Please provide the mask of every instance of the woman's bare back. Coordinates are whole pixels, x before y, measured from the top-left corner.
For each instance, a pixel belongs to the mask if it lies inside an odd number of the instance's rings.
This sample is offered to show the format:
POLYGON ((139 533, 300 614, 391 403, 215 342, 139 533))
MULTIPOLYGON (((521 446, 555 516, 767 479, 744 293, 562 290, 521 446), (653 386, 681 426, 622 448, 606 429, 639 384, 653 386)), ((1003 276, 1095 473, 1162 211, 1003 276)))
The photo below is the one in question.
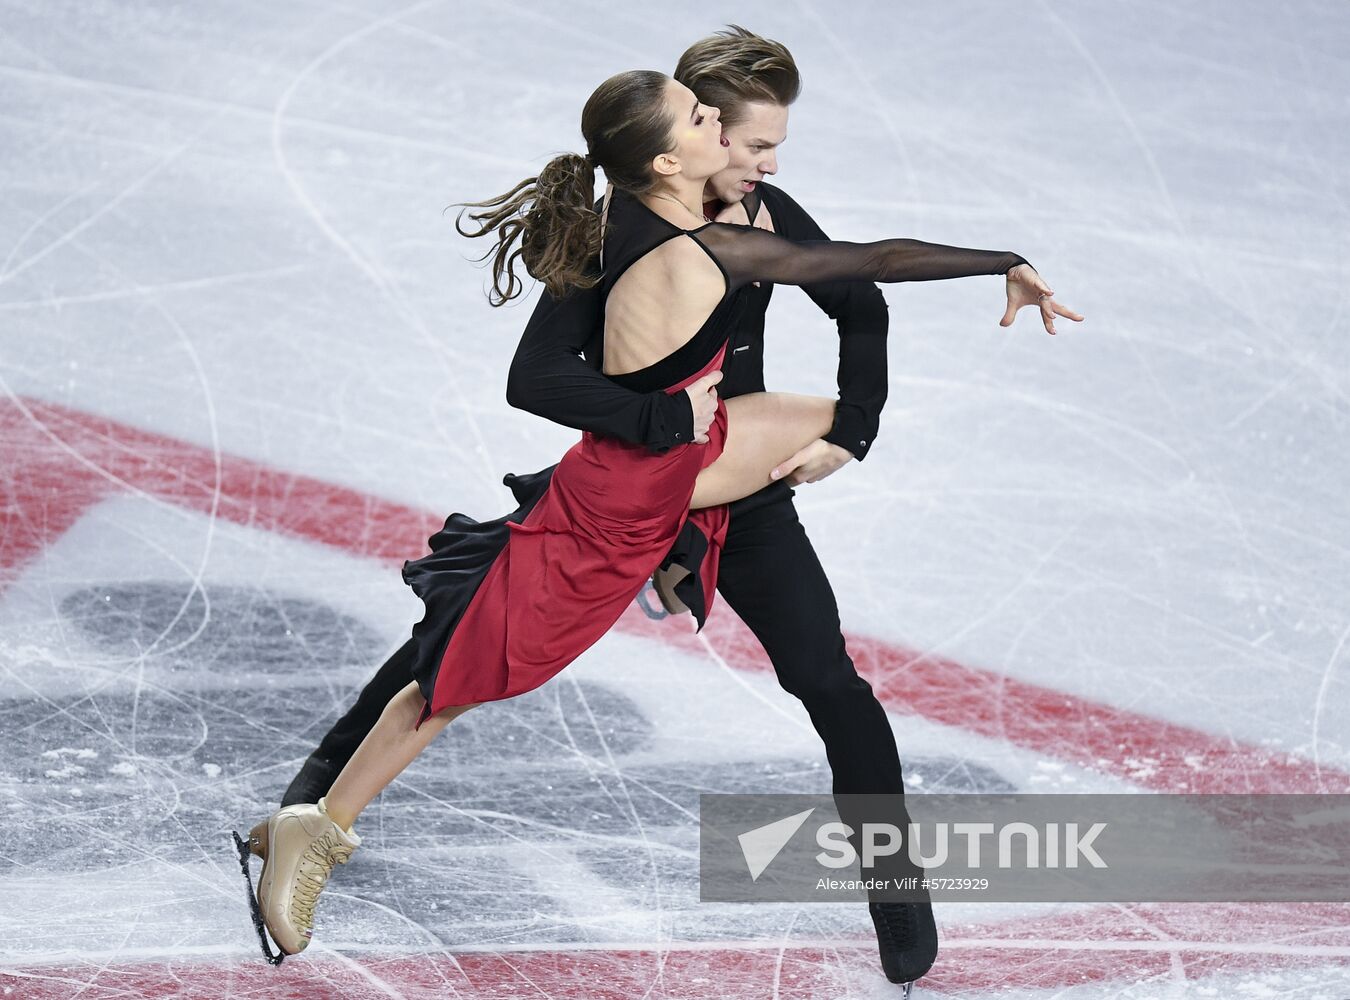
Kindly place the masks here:
POLYGON ((613 286, 606 301, 604 343, 604 373, 610 375, 625 374, 651 367, 682 347, 701 330, 727 292, 726 282, 717 264, 695 240, 686 236, 675 236, 630 265, 613 286))
MULTIPOLYGON (((610 375, 621 375, 652 367, 681 348, 703 328, 728 291, 725 273, 693 237, 675 235, 631 264, 614 283, 606 300, 603 371, 610 375)), ((698 476, 691 508, 711 507, 745 497, 770 484, 770 471, 808 443, 828 433, 833 421, 834 401, 818 397, 763 392, 744 395, 727 401, 728 433, 722 454, 698 476)), ((650 208, 672 225, 679 226, 661 204, 650 208)))

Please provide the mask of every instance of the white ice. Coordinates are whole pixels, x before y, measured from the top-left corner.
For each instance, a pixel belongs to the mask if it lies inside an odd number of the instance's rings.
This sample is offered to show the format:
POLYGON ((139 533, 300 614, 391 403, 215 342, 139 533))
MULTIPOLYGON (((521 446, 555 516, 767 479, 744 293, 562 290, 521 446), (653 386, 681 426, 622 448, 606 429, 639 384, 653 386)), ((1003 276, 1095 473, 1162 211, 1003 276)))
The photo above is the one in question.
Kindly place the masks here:
MULTIPOLYGON (((294 3, 0 2, 0 406, 42 400, 432 513, 505 511, 501 474, 550 465, 576 435, 505 405, 505 370, 534 301, 489 309, 474 244, 455 236, 446 206, 502 192, 561 150, 580 149, 579 109, 595 83, 621 68, 671 68, 684 45, 730 21, 788 43, 805 76, 776 180, 838 239, 908 237, 1021 252, 1086 320, 1049 338, 1028 314, 1003 330, 997 279, 890 286, 890 399, 870 458, 797 493, 796 505, 836 589, 846 630, 1231 740, 1288 752, 1335 775, 1350 772, 1350 211, 1350 9, 1342 3, 759 4, 294 3)), ((20 996, 117 996, 116 970, 258 963, 226 832, 271 804, 319 735, 419 612, 392 565, 129 493, 96 503, 0 586, 0 983, 20 996)), ((743 994, 891 996, 870 958, 866 912, 849 906, 734 908, 697 903, 696 809, 699 790, 827 791, 828 766, 803 711, 766 675, 620 632, 530 698, 467 717, 363 819, 369 849, 340 874, 321 914, 319 955, 287 963, 346 996, 423 995, 368 956, 597 952, 822 947, 838 977, 825 992, 793 993, 781 976, 743 994)), ((1350 912, 1340 907, 1317 940, 1189 927, 1187 945, 1219 956, 1203 969, 1140 972, 1110 951, 1104 979, 1020 991, 1048 997, 1350 997, 1350 912)), ((1120 791, 1130 782, 954 726, 893 715, 907 776, 925 788, 1120 791)), ((833 394, 834 326, 796 289, 778 288, 766 328, 769 387, 833 394)), ((939 915, 949 928, 1051 918, 1045 908, 951 906, 939 915)), ((1139 911, 1143 952, 1174 954, 1178 936, 1139 911)), ((1026 945, 1053 966, 1101 946, 1071 934, 1067 944, 1026 945)), ((10 512, 24 458, 0 436, 0 468, 10 512)), ((536 996, 587 996, 586 987, 529 974, 536 996)), ((954 930, 941 961, 957 967, 978 945, 954 930)), ((720 995, 680 984, 653 996, 720 995)))

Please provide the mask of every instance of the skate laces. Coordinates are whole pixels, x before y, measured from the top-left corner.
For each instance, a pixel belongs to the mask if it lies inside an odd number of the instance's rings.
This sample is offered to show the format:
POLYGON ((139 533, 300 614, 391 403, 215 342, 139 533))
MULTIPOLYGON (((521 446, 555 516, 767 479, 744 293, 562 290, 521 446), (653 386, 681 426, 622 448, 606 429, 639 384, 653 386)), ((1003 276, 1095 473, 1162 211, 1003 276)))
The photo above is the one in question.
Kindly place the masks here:
POLYGON ((905 903, 874 903, 874 907, 881 918, 880 925, 884 928, 895 947, 901 950, 908 950, 916 944, 916 930, 913 919, 913 905, 905 903))
POLYGON ((352 853, 352 848, 339 840, 335 833, 331 830, 312 842, 301 857, 292 891, 292 913, 295 925, 301 930, 312 931, 315 906, 335 864, 346 864, 352 853))

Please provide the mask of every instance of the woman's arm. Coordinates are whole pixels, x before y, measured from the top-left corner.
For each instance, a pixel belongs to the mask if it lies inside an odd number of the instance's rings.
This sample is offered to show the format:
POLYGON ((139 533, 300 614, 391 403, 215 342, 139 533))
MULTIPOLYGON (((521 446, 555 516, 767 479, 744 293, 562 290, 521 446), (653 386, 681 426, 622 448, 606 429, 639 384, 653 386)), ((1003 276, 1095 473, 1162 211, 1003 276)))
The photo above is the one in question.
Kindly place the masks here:
POLYGON ((1006 326, 1021 306, 1038 303, 1047 331, 1052 333, 1055 314, 1078 321, 1083 317, 1054 302, 1052 292, 1031 266, 1019 254, 945 246, 909 239, 894 239, 865 244, 838 242, 793 242, 758 229, 714 224, 696 231, 696 235, 721 263, 733 288, 760 279, 786 284, 807 285, 814 282, 854 280, 893 282, 937 280, 986 274, 1007 274, 1009 308, 1000 324, 1006 326))
POLYGON ((727 270, 735 286, 758 280, 803 286, 826 281, 858 281, 895 282, 937 280, 987 274, 1004 274, 1026 261, 1015 253, 960 248, 908 239, 892 239, 864 244, 824 240, 796 242, 763 230, 715 224, 696 231, 727 270))

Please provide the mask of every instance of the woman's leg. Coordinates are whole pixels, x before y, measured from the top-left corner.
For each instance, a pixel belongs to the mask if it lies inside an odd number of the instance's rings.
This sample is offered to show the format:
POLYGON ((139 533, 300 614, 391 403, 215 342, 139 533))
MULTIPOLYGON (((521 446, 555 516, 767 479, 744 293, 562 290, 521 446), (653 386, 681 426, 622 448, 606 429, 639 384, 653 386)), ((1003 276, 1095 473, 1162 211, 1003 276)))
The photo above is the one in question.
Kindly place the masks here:
POLYGON ((716 506, 746 497, 770 484, 769 472, 808 444, 828 433, 833 425, 835 402, 831 399, 793 394, 764 392, 742 395, 726 401, 728 420, 727 438, 722 454, 698 475, 691 505, 693 509, 716 506))
POLYGON ((336 863, 345 864, 361 841, 351 827, 359 814, 431 741, 451 720, 473 706, 450 707, 414 730, 424 704, 416 683, 410 683, 395 695, 324 798, 316 804, 296 804, 282 809, 254 827, 247 842, 235 835, 245 866, 248 851, 265 859, 255 894, 254 918, 266 955, 276 963, 267 944, 265 927, 284 954, 296 954, 308 947, 313 927, 315 907, 336 863))
POLYGON ((350 828, 363 809, 416 758, 449 723, 474 705, 451 707, 430 718, 417 729, 416 724, 425 704, 417 684, 409 683, 387 705, 376 724, 334 782, 325 799, 325 807, 330 818, 345 830, 350 828))

